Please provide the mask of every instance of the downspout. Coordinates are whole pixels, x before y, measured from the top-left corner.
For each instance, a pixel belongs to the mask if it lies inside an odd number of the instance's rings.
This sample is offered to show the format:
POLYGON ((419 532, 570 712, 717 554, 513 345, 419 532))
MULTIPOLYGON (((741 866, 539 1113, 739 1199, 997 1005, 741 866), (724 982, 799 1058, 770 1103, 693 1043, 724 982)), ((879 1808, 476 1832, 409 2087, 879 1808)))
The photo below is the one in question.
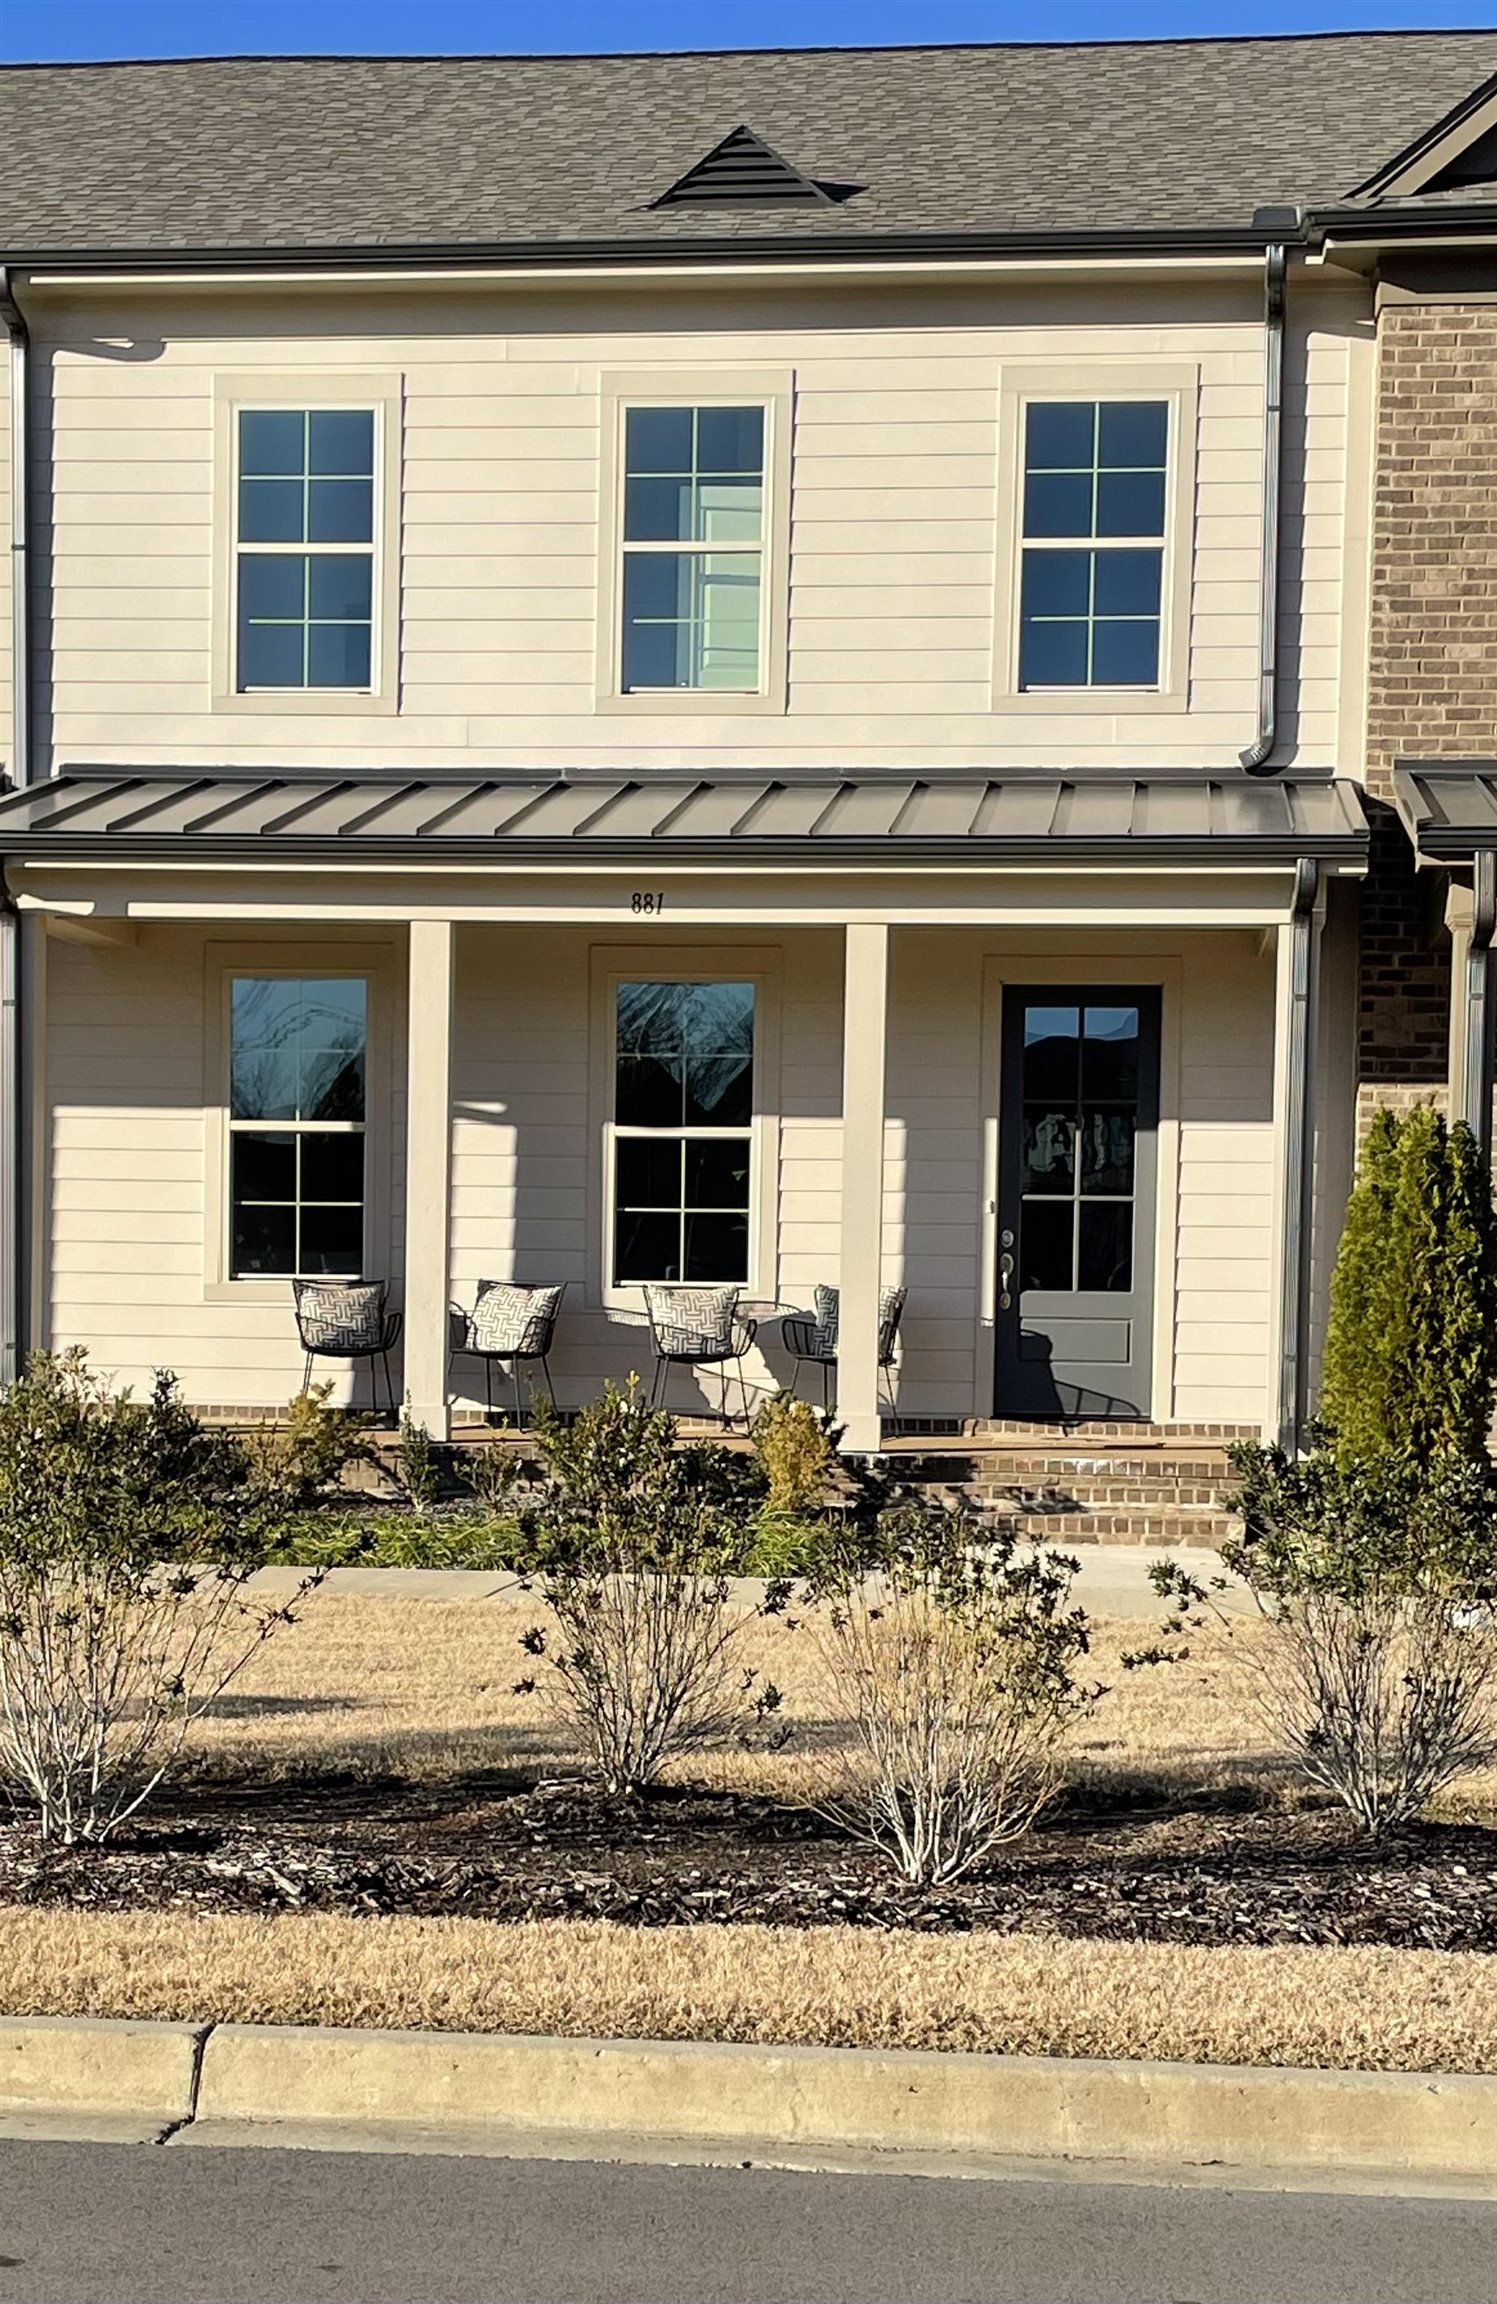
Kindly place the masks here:
POLYGON ((1239 755, 1241 767, 1250 772, 1261 772, 1269 763, 1278 735, 1277 714, 1280 538, 1282 502, 1283 361, 1285 333, 1287 259, 1285 243, 1275 241, 1265 249, 1264 314, 1265 405, 1261 519, 1262 553, 1260 576, 1259 631, 1258 732, 1254 743, 1239 755))
POLYGON ((1321 883, 1321 867, 1316 860, 1302 857, 1297 866, 1290 913, 1289 1002, 1285 1056, 1285 1183, 1281 1278, 1281 1335, 1277 1424, 1281 1445, 1293 1453, 1298 1447, 1304 1423, 1308 1260, 1310 1225, 1312 1107, 1310 1099, 1316 912, 1321 883))
MULTIPOLYGON (((25 1325, 21 1200, 24 1188, 23 1129, 24 1090, 20 1003, 21 945, 17 912, 3 881, 3 862, 0 858, 0 1386, 9 1386, 19 1371, 25 1325)), ((9 779, 17 789, 31 781, 31 716, 29 447, 31 434, 29 333, 9 268, 0 265, 0 310, 9 340, 10 431, 11 731, 9 779)))
POLYGON ((1476 850, 1473 861, 1473 907, 1466 961, 1466 1006, 1460 1110, 1475 1134, 1484 1166, 1490 1171, 1493 1145, 1493 1023, 1490 1000, 1492 942, 1497 926, 1497 853, 1489 848, 1476 850))

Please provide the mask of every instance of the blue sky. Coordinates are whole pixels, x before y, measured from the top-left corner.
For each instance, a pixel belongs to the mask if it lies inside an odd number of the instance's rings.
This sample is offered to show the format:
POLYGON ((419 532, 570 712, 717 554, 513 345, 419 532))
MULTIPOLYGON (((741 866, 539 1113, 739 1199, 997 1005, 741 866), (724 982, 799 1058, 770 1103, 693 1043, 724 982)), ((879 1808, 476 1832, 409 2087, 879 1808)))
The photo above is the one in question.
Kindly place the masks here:
POLYGON ((685 0, 636 0, 624 10, 600 0, 552 0, 542 9, 508 0, 361 0, 259 0, 253 9, 204 6, 201 0, 0 0, 0 55, 5 61, 254 52, 513 52, 1026 39, 1086 39, 1346 29, 1481 28, 1497 20, 1497 0, 1251 0, 1232 8, 1210 0, 1055 0, 1043 10, 1016 0, 790 0, 723 0, 709 13, 685 0))

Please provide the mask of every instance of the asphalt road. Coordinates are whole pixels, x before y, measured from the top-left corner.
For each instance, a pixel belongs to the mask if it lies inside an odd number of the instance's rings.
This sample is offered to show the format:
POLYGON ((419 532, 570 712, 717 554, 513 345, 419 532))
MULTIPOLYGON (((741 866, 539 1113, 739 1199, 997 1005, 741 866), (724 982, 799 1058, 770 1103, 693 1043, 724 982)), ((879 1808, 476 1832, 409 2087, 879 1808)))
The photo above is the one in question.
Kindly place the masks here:
POLYGON ((1497 2294, 1497 2204, 1193 2191, 1114 2185, 829 2175, 536 2161, 6 2142, 0 2145, 0 2304, 482 2304, 972 2304, 1427 2304, 1489 2304, 1497 2294))

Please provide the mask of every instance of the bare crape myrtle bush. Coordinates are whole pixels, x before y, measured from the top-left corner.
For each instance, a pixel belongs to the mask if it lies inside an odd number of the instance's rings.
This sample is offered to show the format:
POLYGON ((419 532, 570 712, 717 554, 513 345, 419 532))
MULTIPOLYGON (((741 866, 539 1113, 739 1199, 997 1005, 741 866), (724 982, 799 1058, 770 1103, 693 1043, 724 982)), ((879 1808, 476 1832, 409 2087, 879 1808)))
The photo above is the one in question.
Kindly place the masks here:
POLYGON ((745 1654, 755 1612, 731 1599, 729 1577, 759 1496, 723 1449, 677 1449, 675 1420, 612 1388, 567 1425, 542 1401, 535 1408, 540 1457, 522 1522, 534 1576, 552 1621, 527 1631, 521 1645, 540 1667, 517 1683, 518 1691, 539 1693, 559 1723, 577 1739, 611 1795, 633 1795, 654 1784, 668 1761, 759 1732, 779 1709, 779 1691, 761 1679, 745 1654))
MULTIPOLYGON (((229 1434, 207 1431, 181 1403, 172 1376, 161 1373, 148 1400, 112 1393, 73 1351, 60 1357, 38 1354, 0 1402, 0 1769, 18 1805, 34 1812, 42 1838, 66 1843, 103 1841, 143 1805, 179 1756, 188 1731, 294 1606, 257 1599, 246 1587, 302 1478, 298 1467, 264 1463, 229 1434)), ((298 1599, 318 1580, 314 1572, 299 1586, 298 1599)))
POLYGON ((1493 1530, 1497 1523, 1497 1491, 1488 1462, 1453 1456, 1344 1458, 1323 1438, 1301 1458, 1244 1444, 1233 1451, 1244 1534, 1220 1549, 1225 1575, 1204 1583, 1164 1560, 1150 1570, 1156 1590, 1176 1604, 1163 1643, 1126 1662, 1180 1661, 1190 1650, 1168 1642, 1209 1623, 1231 1639, 1244 1624, 1221 1606, 1229 1579, 1240 1579, 1252 1595, 1263 1631, 1248 1647, 1258 1707, 1268 1730, 1307 1780, 1342 1803, 1369 1837, 1406 1823, 1459 1776, 1497 1760, 1497 1615, 1494 1611, 1493 1530))
POLYGON ((1088 1646, 1086 1617, 1069 1603, 1077 1561, 1031 1548, 1012 1529, 989 1530, 970 1507, 913 1497, 890 1504, 871 1521, 836 1534, 806 1591, 807 1621, 823 1663, 828 1713, 845 1727, 845 1739, 813 1756, 819 1777, 817 1808, 888 1859, 907 1882, 925 1887, 956 1879, 1029 1829, 1061 1784, 1068 1726, 1103 1691, 1079 1684, 1075 1671, 1088 1646))

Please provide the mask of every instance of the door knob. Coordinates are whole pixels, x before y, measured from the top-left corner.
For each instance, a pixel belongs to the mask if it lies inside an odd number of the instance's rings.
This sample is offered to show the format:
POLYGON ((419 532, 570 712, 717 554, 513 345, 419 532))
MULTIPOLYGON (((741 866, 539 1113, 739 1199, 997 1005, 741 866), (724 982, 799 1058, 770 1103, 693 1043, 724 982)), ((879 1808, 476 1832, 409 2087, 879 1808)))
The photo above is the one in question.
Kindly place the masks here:
POLYGON ((1000 1259, 1000 1309, 1005 1311, 1011 1308, 1012 1298, 1011 1294, 1015 1271, 1015 1257, 1011 1251, 1005 1250, 1000 1259))

